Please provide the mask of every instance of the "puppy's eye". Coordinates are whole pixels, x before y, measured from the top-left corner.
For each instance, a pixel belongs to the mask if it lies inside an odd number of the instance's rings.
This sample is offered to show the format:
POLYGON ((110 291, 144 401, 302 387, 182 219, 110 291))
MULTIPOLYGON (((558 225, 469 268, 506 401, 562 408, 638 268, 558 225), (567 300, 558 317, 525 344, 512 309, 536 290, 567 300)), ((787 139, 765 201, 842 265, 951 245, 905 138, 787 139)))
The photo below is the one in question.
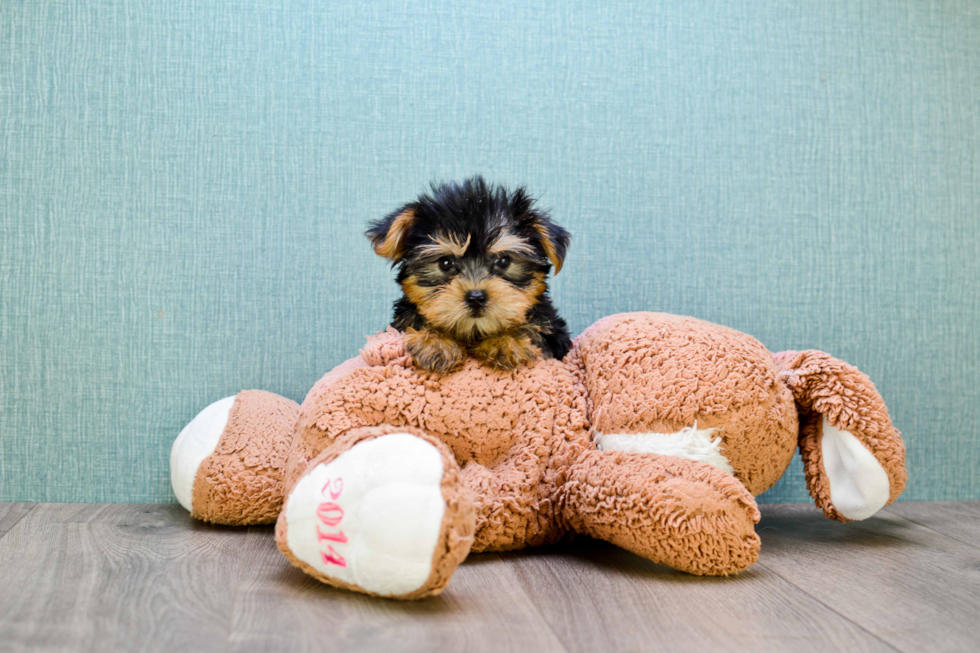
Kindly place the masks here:
POLYGON ((504 255, 499 257, 494 261, 494 265, 495 269, 499 271, 503 271, 507 269, 511 263, 511 260, 509 256, 504 255))
POLYGON ((455 262, 452 257, 443 257, 438 260, 439 269, 443 272, 448 272, 452 270, 454 266, 455 262))

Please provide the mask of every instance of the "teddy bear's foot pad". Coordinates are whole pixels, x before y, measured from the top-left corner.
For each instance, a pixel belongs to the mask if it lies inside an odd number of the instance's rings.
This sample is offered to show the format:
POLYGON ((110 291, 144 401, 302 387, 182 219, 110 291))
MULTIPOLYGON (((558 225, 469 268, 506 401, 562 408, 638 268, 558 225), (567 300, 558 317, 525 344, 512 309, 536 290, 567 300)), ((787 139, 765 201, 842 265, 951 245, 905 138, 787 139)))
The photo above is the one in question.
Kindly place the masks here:
POLYGON ((203 409, 180 433, 172 446, 170 457, 171 481, 174 492, 180 504, 189 512, 193 512, 193 486, 199 469, 203 461, 213 453, 226 426, 236 397, 230 396, 215 402, 203 409))
POLYGON ((332 584, 383 596, 398 596, 417 592, 430 582, 447 506, 441 490, 444 471, 443 456, 433 444, 408 433, 392 433, 358 443, 330 462, 318 464, 298 481, 288 497, 284 514, 285 530, 279 544, 287 556, 307 565, 323 580, 332 584))

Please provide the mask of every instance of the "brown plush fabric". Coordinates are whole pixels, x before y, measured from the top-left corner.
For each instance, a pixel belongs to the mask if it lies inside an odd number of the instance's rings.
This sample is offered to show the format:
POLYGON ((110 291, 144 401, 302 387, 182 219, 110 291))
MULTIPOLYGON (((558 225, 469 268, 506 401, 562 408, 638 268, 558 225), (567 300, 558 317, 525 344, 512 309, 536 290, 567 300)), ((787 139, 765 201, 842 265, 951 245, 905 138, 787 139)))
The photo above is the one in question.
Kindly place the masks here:
POLYGON ((744 569, 756 561, 761 543, 753 528, 760 516, 752 495, 730 474, 710 465, 674 457, 639 453, 588 451, 573 466, 563 490, 565 517, 575 531, 603 539, 651 560, 697 575, 731 575, 744 569))
POLYGON ((580 358, 585 374, 592 428, 601 433, 675 433, 686 427, 715 428, 722 439, 722 451, 738 477, 754 496, 770 488, 781 476, 791 460, 797 444, 798 422, 792 394, 778 379, 773 357, 764 346, 746 334, 690 317, 641 312, 615 315, 602 319, 579 336, 572 354, 580 358))
MULTIPOLYGON (((441 487, 442 496, 446 505, 430 575, 422 587, 410 593, 385 597, 403 600, 413 600, 440 593, 448 583, 454 571, 469 553, 474 540, 475 515, 473 494, 462 484, 459 468, 452 454, 443 442, 416 428, 383 425, 371 427, 355 429, 339 439, 330 447, 314 458, 308 466, 307 473, 320 464, 329 463, 357 444, 391 433, 409 433, 423 439, 437 448, 442 456, 443 472, 441 487)), ((377 594, 322 574, 306 563, 297 559, 288 548, 285 504, 276 523, 275 535, 277 546, 292 564, 321 581, 334 586, 373 595, 377 594)))
MULTIPOLYGON (((226 435, 232 451, 248 450, 250 438, 260 441, 252 458, 275 457, 265 468, 283 470, 256 494, 251 477, 215 472, 216 457, 202 474, 219 490, 206 490, 207 518, 242 524, 253 496, 268 498, 256 518, 266 519, 277 509, 271 495, 288 491, 318 463, 332 460, 359 441, 394 431, 410 432, 438 446, 444 457, 443 495, 448 507, 429 582, 409 599, 438 592, 467 551, 499 551, 552 542, 574 531, 605 539, 658 562, 696 574, 726 575, 739 572, 756 560, 760 544, 752 529, 759 516, 752 496, 770 488, 784 472, 798 443, 803 453, 811 493, 828 516, 841 519, 830 503, 816 438, 820 415, 855 434, 889 472, 892 500, 905 487, 904 447, 873 384, 856 369, 821 352, 788 352, 775 358, 751 336, 699 320, 656 313, 631 313, 603 318, 580 336, 564 360, 543 359, 509 372, 495 370, 468 359, 458 371, 440 376, 415 368, 400 333, 391 329, 369 340, 361 356, 339 365, 312 388, 299 411, 238 401, 226 435), (596 451, 594 433, 675 433, 694 426, 714 429, 735 475, 703 463, 662 454, 596 451), (270 428, 282 434, 291 414, 296 426, 294 436, 268 435, 270 428), (280 449, 263 442, 291 442, 284 469, 280 449), (279 414, 278 418, 258 417, 263 411, 279 414)), ((277 539, 285 550, 285 519, 278 520, 277 539)))
POLYGON ((807 485, 811 495, 827 517, 843 522, 850 521, 837 511, 831 502, 829 485, 823 465, 820 442, 822 417, 826 417, 831 425, 850 432, 872 453, 887 473, 890 485, 888 504, 892 503, 902 492, 908 479, 905 464, 905 447, 899 431, 893 427, 884 401, 869 378, 856 368, 823 352, 809 350, 800 352, 790 351, 778 353, 775 358, 787 385, 793 393, 799 408, 801 425, 799 445, 804 465, 807 485))
MULTIPOLYGON (((621 515, 597 509, 581 478, 567 485, 581 455, 592 447, 588 438, 586 383, 623 369, 635 378, 628 387, 595 389, 612 415, 625 414, 648 399, 636 388, 648 382, 629 366, 644 370, 647 351, 642 344, 650 317, 642 316, 620 316, 604 322, 612 331, 625 326, 635 339, 632 356, 620 361, 599 345, 614 336, 590 330, 566 361, 542 360, 514 372, 495 371, 470 359, 459 372, 439 377, 414 368, 398 344, 397 334, 387 333, 369 345, 361 355, 383 364, 354 370, 322 392, 312 392, 304 403, 287 475, 287 488, 291 488, 323 450, 332 448, 351 431, 379 424, 423 429, 448 445, 461 465, 463 482, 475 495, 477 515, 474 551, 498 551, 554 542, 571 529, 614 541, 638 553, 696 573, 732 574, 753 561, 759 547, 751 528, 757 516, 751 494, 730 475, 715 468, 685 460, 641 454, 604 454, 619 462, 633 461, 640 471, 613 465, 590 464, 588 477, 600 494, 616 491, 646 498, 621 515), (692 512, 686 516, 676 508, 679 494, 690 498, 692 512), (620 528, 609 526, 621 517, 620 528)), ((767 481, 771 485, 789 462, 797 437, 785 424, 787 420, 795 428, 795 411, 789 391, 775 383, 775 370, 769 355, 763 409, 758 410, 760 392, 742 401, 751 407, 749 419, 741 419, 739 396, 726 416, 742 430, 754 417, 765 435, 775 432, 789 440, 789 456, 767 481), (772 405, 779 405, 789 417, 771 424, 772 405)), ((640 420, 634 420, 635 431, 651 430, 640 420)), ((699 345, 700 351, 711 352, 710 341, 699 345)), ((714 326, 694 321, 702 329, 714 326)), ((625 428, 610 420, 610 428, 625 428)), ((735 438, 744 431, 731 429, 735 438)))
POLYGON ((215 449, 201 464, 193 484, 193 516, 204 521, 233 525, 270 524, 275 522, 283 502, 283 473, 290 448, 299 411, 299 405, 288 399, 261 390, 245 390, 236 396, 228 421, 215 449))
POLYGON ((325 389, 315 388, 303 403, 295 443, 286 471, 288 491, 319 453, 353 429, 381 424, 416 427, 447 444, 462 467, 463 482, 475 492, 477 511, 475 551, 514 549, 553 541, 561 535, 553 495, 568 461, 587 446, 584 389, 574 370, 554 359, 542 360, 513 372, 497 371, 469 359, 459 371, 440 377, 415 368, 387 334, 364 350, 367 357, 380 357, 389 364, 356 369, 325 389))

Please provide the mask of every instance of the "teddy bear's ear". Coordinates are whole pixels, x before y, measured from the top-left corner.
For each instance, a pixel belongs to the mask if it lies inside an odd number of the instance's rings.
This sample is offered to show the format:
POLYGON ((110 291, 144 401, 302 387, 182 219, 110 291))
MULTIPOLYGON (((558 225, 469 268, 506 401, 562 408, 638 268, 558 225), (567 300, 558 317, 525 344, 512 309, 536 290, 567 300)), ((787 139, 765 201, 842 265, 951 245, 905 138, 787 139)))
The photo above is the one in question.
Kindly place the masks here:
POLYGON ((416 218, 415 206, 410 204, 404 206, 382 219, 371 223, 365 234, 373 245, 376 253, 394 263, 398 262, 403 258, 409 233, 416 218))
POLYGON ((569 232, 553 222, 547 212, 533 207, 534 201, 527 193, 525 188, 521 187, 514 191, 510 199, 512 212, 517 215, 522 223, 531 229, 554 268, 554 274, 558 274, 562 267, 571 237, 569 232))

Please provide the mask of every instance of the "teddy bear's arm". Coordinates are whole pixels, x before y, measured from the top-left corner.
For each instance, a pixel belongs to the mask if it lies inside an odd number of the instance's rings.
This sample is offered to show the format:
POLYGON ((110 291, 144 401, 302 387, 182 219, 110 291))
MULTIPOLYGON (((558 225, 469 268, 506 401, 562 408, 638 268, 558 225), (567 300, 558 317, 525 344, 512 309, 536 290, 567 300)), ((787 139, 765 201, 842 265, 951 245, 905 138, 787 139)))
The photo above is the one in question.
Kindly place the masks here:
POLYGON ((800 416, 800 433, 799 444, 810 494, 827 517, 843 522, 865 519, 893 501, 903 491, 907 478, 904 443, 899 432, 892 424, 884 401, 869 378, 856 368, 821 351, 811 350, 799 352, 789 351, 774 355, 781 378, 793 393, 800 416))
POLYGON ((760 516, 753 497, 733 476, 711 465, 687 459, 651 453, 591 450, 583 453, 572 467, 561 492, 564 518, 574 530, 612 543, 658 563, 697 575, 731 575, 741 571, 756 561, 761 543, 753 529, 760 516))

